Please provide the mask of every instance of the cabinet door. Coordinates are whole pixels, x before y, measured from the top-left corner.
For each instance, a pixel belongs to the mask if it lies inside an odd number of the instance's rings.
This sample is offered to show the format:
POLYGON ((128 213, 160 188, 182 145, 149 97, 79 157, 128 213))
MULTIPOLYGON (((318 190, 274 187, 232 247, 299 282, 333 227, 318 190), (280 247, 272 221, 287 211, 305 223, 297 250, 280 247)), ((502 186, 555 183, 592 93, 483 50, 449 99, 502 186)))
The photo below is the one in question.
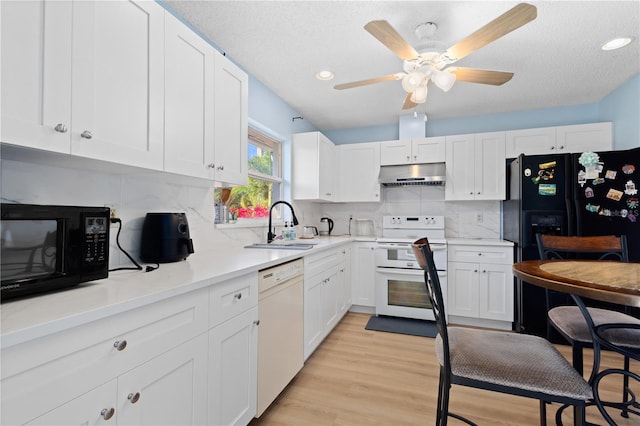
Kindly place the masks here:
POLYGON ((256 415, 257 401, 257 358, 258 336, 258 307, 254 307, 216 327, 209 332, 209 393, 208 424, 215 425, 246 425, 256 415))
POLYGON ((543 128, 529 129, 509 131, 505 132, 506 142, 506 158, 515 158, 524 153, 526 155, 535 155, 555 153, 556 141, 556 127, 549 127, 543 128))
POLYGON ((72 122, 71 135, 71 150, 72 154, 124 164, 162 170, 163 163, 164 75, 164 9, 156 2, 130 0, 113 2, 73 2, 72 122))
POLYGON ((339 180, 340 184, 339 193, 341 202, 380 202, 380 194, 379 174, 380 166, 380 143, 364 143, 339 145, 337 149, 340 167, 339 174, 340 178, 339 180))
POLYGON ((340 262, 338 266, 338 286, 340 290, 339 295, 339 307, 338 311, 339 315, 339 319, 348 311, 352 304, 351 268, 351 248, 339 249, 340 255, 339 253, 340 262))
POLYGON ((157 425, 162 424, 185 425, 206 424, 207 402, 207 337, 205 333, 143 364, 118 378, 118 390, 117 423, 125 425, 157 425))
POLYGON ((335 146, 330 140, 320 133, 319 136, 319 198, 329 201, 333 201, 337 199, 336 194, 336 186, 337 182, 335 174, 335 146))
POLYGON ((411 157, 412 151, 411 140, 396 140, 392 141, 386 141, 380 142, 381 155, 380 156, 381 160, 380 165, 390 165, 407 164, 411 162, 411 157))
POLYGON ((428 163, 445 162, 446 158, 446 152, 445 137, 432 137, 428 138, 424 138, 412 139, 412 163, 428 163))
POLYGON ((446 200, 471 200, 475 198, 475 182, 476 176, 475 167, 481 166, 475 152, 474 135, 468 135, 446 136, 446 173, 445 196, 446 200))
POLYGON ((340 293, 338 268, 334 267, 327 275, 323 282, 322 307, 323 315, 323 338, 336 325, 339 319, 338 314, 339 297, 340 293))
POLYGON ((227 184, 246 185, 248 168, 248 76, 238 67, 216 51, 215 66, 215 92, 214 96, 215 102, 214 113, 215 153, 214 157, 215 169, 215 180, 227 184))
POLYGON ((352 303, 356 305, 371 307, 375 307, 375 242, 356 242, 353 247, 352 278, 352 288, 353 290, 352 303))
POLYGON ((449 315, 453 315, 478 318, 479 313, 479 307, 478 303, 479 297, 479 265, 475 263, 448 262, 448 311, 449 315))
POLYGON ((117 384, 115 379, 114 379, 83 395, 27 423, 29 425, 40 425, 44 426, 53 425, 116 425, 116 402, 117 384))
POLYGON ((514 282, 511 270, 511 265, 489 264, 484 263, 480 265, 480 284, 479 307, 479 314, 480 318, 495 320, 509 321, 513 321, 514 305, 514 282))
POLYGON ((1 108, 1 141, 7 143, 65 153, 70 153, 71 99, 71 54, 72 32, 72 5, 70 1, 4 1, 0 3, 1 13, 1 108))
POLYGON ((213 121, 214 99, 214 50, 211 46, 172 15, 168 13, 165 16, 165 110, 164 133, 164 170, 185 175, 213 179, 214 144, 213 121))
POLYGON ((587 151, 607 151, 612 149, 612 123, 608 122, 598 123, 556 127, 558 151, 563 152, 579 153, 587 151))
POLYGON ((304 280, 304 358, 306 360, 310 356, 320 343, 324 337, 323 306, 323 298, 324 274, 319 274, 304 280))
POLYGON ((506 196, 505 136, 504 132, 495 132, 475 135, 475 154, 477 163, 475 170, 475 200, 504 200, 506 196))

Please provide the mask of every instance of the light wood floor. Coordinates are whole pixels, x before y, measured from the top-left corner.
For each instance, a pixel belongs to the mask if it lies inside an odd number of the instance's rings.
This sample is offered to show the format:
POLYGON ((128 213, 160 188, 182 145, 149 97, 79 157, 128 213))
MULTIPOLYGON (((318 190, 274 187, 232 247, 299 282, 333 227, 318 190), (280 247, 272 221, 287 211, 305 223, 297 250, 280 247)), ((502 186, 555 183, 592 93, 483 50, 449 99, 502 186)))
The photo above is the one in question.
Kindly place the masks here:
MULTIPOLYGON (((280 396, 259 419, 254 419, 249 426, 352 425, 432 425, 435 421, 435 408, 437 396, 438 366, 434 350, 434 339, 365 330, 369 314, 348 313, 341 322, 307 361, 304 367, 280 396)), ((453 385, 451 393, 450 410, 465 416, 481 425, 539 425, 538 401, 453 385)), ((604 397, 613 400, 621 395, 621 384, 603 380, 604 397)), ((603 366, 622 367, 622 357, 608 352, 603 355, 603 366)), ((635 416, 625 419, 615 412, 612 417, 621 425, 640 425, 640 418, 635 416)), ((593 406, 587 409, 587 420, 602 425, 607 424, 593 406)), ((548 407, 548 423, 554 425, 555 405, 548 407)), ((557 345, 561 352, 570 360, 570 346, 557 345)), ((569 408, 562 419, 565 425, 573 424, 569 408)), ((632 361, 631 370, 640 372, 640 363, 632 361)), ((631 388, 640 396, 639 385, 635 382, 631 388)), ((590 365, 591 359, 586 350, 585 366, 590 365)), ((450 424, 458 426, 461 422, 451 418, 450 424)))

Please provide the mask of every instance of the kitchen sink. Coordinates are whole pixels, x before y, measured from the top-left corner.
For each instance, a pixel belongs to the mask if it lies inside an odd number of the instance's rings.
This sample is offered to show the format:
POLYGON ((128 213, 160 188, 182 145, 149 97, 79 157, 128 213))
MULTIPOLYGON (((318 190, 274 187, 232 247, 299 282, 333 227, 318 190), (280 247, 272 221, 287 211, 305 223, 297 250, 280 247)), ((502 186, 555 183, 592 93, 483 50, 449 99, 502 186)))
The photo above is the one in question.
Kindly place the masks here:
POLYGON ((315 244, 311 243, 256 243, 249 245, 243 247, 247 248, 270 249, 276 249, 299 250, 307 250, 313 248, 315 244))

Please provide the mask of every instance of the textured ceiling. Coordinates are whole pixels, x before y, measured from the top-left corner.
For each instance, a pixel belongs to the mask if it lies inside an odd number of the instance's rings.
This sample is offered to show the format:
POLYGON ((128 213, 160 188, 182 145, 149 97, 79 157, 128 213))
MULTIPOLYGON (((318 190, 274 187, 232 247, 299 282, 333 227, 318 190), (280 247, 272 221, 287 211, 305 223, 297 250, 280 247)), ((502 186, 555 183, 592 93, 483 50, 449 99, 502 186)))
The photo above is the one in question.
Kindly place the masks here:
MULTIPOLYGON (((449 47, 514 6, 518 2, 450 1, 164 1, 167 5, 213 42, 233 60, 274 92, 320 130, 328 130, 398 123, 398 117, 412 111, 402 111, 404 93, 398 80, 340 91, 332 89, 336 84, 382 76, 402 71, 402 61, 362 28, 370 20, 386 20, 413 46, 419 43, 413 29, 421 22, 432 21, 439 26, 434 38, 449 47), (317 81, 314 74, 321 69, 329 69, 337 75, 333 81, 317 81)), ((460 60, 457 66, 514 72, 513 79, 501 87, 459 82, 446 94, 430 84, 427 103, 416 108, 420 113, 426 112, 431 120, 522 110, 574 105, 597 102, 640 71, 640 1, 531 1, 537 8, 537 19, 460 60), (622 49, 606 52, 600 49, 601 44, 616 36, 633 36, 632 44, 622 49)))

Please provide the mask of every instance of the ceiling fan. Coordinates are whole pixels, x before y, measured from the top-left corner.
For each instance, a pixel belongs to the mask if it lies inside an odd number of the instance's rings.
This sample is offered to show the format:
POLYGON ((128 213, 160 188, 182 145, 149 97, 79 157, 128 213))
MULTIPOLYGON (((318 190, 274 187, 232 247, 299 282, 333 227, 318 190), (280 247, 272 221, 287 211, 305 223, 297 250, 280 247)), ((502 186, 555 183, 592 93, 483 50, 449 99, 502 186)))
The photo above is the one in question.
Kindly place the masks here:
POLYGON ((385 20, 372 21, 364 26, 367 31, 404 61, 403 66, 404 71, 386 76, 335 85, 334 89, 341 90, 393 80, 402 80, 402 87, 407 93, 402 109, 410 109, 426 101, 428 81, 431 81, 444 92, 448 91, 456 81, 494 85, 498 86, 508 82, 514 73, 449 66, 475 51, 535 19, 537 15, 536 7, 526 3, 520 3, 500 16, 441 53, 437 51, 418 52, 385 20))

